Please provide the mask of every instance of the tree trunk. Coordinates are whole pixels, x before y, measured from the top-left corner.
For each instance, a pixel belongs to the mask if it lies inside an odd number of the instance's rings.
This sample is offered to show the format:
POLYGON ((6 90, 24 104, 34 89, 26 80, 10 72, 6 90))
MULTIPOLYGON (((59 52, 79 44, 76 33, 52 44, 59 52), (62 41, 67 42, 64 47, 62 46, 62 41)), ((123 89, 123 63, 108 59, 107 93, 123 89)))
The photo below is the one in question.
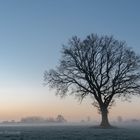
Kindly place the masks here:
POLYGON ((102 118, 101 122, 100 127, 105 128, 111 127, 108 120, 108 109, 104 107, 102 107, 101 110, 101 114, 102 118))

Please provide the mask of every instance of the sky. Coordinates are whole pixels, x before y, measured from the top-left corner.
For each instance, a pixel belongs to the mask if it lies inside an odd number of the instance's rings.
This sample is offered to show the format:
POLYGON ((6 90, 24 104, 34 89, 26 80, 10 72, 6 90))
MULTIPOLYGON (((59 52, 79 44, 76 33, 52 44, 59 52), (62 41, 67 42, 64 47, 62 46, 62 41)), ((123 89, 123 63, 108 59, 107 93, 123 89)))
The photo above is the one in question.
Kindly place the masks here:
MULTIPOLYGON (((140 7, 140 0, 70 0, 0 0, 0 78, 0 121, 13 119, 18 120, 22 117, 29 116, 55 117, 57 114, 61 114, 65 116, 65 118, 71 121, 78 121, 89 116, 94 120, 98 120, 100 117, 95 108, 91 106, 92 100, 88 98, 83 101, 83 103, 79 103, 77 99, 73 96, 69 96, 63 99, 55 96, 55 91, 43 86, 43 75, 44 71, 53 68, 57 65, 61 55, 61 49, 63 44, 66 44, 71 37, 76 35, 81 38, 83 38, 92 33, 96 33, 99 35, 112 35, 119 40, 125 40, 129 46, 139 54, 140 52, 140 7)), ((117 101, 116 105, 113 107, 109 114, 111 119, 115 119, 118 115, 124 118, 135 118, 140 119, 140 111, 138 106, 140 105, 140 98, 133 97, 131 103, 117 101)))

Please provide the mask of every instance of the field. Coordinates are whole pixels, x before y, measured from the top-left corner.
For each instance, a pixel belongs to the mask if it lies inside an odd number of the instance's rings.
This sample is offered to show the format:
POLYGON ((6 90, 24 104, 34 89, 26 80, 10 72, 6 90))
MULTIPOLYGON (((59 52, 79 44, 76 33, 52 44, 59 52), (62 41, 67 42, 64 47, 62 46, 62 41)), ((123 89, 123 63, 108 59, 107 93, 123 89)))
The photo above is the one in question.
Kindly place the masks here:
POLYGON ((113 129, 98 129, 93 127, 89 125, 81 125, 77 126, 73 125, 68 125, 64 126, 60 125, 56 125, 51 126, 1 126, 0 129, 0 140, 140 140, 140 127, 130 127, 129 125, 129 128, 124 127, 113 129))

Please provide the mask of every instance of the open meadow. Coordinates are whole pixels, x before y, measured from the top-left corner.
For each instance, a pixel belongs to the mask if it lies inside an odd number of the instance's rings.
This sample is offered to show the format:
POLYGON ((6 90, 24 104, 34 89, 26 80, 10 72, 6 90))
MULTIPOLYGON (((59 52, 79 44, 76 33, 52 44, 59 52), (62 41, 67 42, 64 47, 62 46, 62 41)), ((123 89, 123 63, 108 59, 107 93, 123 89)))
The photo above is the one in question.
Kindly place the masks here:
POLYGON ((61 125, 54 125, 52 126, 1 126, 0 129, 0 140, 140 140, 140 127, 130 127, 128 128, 124 127, 113 129, 98 129, 88 125, 89 126, 83 125, 76 126, 74 125, 65 125, 67 126, 61 125))

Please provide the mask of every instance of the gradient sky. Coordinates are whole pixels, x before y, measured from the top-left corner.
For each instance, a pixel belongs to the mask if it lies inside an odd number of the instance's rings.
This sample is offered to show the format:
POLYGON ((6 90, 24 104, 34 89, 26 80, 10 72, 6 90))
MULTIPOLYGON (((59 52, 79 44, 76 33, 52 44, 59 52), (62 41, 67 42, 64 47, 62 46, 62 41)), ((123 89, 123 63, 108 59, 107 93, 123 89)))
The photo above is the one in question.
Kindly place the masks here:
MULTIPOLYGON (((117 39, 126 41, 128 45, 134 49, 138 53, 140 53, 140 0, 0 0, 0 67, 1 65, 0 74, 0 120, 14 119, 18 120, 22 117, 29 116, 39 116, 48 117, 52 116, 54 117, 58 114, 62 114, 71 121, 84 119, 89 115, 92 119, 96 119, 100 116, 97 113, 96 109, 91 106, 92 101, 89 99, 84 100, 81 105, 74 97, 70 97, 60 100, 60 98, 55 96, 54 91, 49 91, 47 87, 43 87, 43 76, 44 70, 47 70, 56 66, 61 55, 61 50, 62 44, 66 44, 68 40, 73 36, 76 35, 83 38, 92 33, 112 35, 117 39)), ((113 120, 119 115, 125 118, 140 118, 140 112, 139 108, 140 102, 140 98, 133 98, 131 103, 117 102, 110 112, 110 116, 113 120)))

